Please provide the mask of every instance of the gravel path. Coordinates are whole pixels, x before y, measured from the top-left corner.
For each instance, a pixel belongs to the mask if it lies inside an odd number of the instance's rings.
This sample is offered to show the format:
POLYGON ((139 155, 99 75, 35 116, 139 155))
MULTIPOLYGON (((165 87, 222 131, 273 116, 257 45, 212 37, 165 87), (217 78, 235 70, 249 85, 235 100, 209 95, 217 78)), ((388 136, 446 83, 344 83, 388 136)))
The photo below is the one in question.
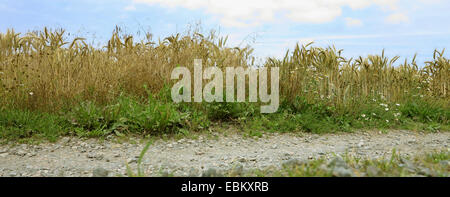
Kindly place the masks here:
MULTIPOLYGON (((148 176, 158 176, 170 174, 177 176, 199 176, 208 169, 227 170, 239 165, 246 169, 265 168, 271 166, 280 166, 285 162, 295 159, 305 160, 323 156, 329 156, 348 153, 356 156, 374 158, 385 156, 389 156, 394 148, 402 154, 412 155, 435 150, 449 150, 450 132, 428 133, 405 131, 391 131, 384 133, 374 131, 365 132, 326 134, 320 135, 304 133, 298 134, 266 134, 261 138, 246 138, 237 133, 225 135, 219 134, 215 136, 201 135, 196 139, 166 140, 156 140, 151 146, 144 158, 143 167, 148 176)), ((55 143, 43 143, 39 145, 0 145, 0 176, 83 176, 104 175, 115 176, 126 175, 126 163, 135 170, 138 156, 145 145, 144 143, 129 143, 134 140, 120 143, 113 137, 103 141, 94 139, 84 140, 66 137, 55 143)))

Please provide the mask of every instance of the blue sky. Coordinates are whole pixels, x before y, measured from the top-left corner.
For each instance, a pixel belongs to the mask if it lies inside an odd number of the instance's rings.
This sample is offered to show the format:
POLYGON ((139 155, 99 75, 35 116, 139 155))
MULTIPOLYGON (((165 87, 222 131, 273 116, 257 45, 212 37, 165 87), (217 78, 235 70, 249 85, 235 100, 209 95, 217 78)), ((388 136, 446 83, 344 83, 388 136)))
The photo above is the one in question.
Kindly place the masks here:
POLYGON ((316 46, 334 45, 339 49, 344 49, 343 56, 350 57, 371 54, 380 54, 382 49, 385 49, 385 54, 390 57, 397 55, 410 59, 417 52, 419 64, 431 58, 433 50, 450 47, 450 1, 440 0, 308 0, 185 0, 0 0, 0 31, 5 32, 9 27, 21 32, 41 29, 45 26, 55 28, 63 28, 75 35, 86 37, 97 42, 103 42, 108 39, 116 24, 121 26, 129 33, 145 32, 149 31, 157 37, 163 37, 178 32, 183 33, 187 28, 200 22, 204 33, 214 28, 222 35, 229 35, 229 45, 233 46, 251 44, 255 49, 255 54, 262 58, 270 56, 282 57, 287 49, 292 49, 297 42, 304 43, 314 41, 316 46))

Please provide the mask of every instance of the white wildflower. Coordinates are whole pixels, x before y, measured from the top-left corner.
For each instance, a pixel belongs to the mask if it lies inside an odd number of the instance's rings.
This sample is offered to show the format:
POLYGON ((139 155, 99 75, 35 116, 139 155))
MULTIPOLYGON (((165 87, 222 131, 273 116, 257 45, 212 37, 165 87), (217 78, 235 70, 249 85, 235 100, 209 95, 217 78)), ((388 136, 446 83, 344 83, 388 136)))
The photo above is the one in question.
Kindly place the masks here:
POLYGON ((380 106, 387 108, 389 106, 386 104, 381 103, 380 106))

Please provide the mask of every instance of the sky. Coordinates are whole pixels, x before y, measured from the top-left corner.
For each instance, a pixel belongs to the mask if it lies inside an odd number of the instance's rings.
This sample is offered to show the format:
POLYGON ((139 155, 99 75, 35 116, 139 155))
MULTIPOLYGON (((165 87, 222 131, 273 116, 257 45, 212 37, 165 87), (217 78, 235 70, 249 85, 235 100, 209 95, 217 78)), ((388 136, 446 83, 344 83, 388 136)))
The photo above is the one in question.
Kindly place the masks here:
POLYGON ((450 46, 450 1, 446 0, 0 0, 0 33, 12 28, 19 32, 40 30, 45 27, 66 29, 71 35, 84 37, 96 43, 105 43, 117 24, 130 35, 150 31, 156 38, 184 32, 190 27, 200 27, 204 34, 214 30, 223 36, 229 36, 228 45, 233 47, 251 45, 255 50, 254 54, 260 58, 284 56, 288 49, 293 49, 296 43, 305 44, 314 41, 314 46, 326 47, 331 46, 344 50, 343 55, 348 58, 380 53, 384 49, 387 57, 401 56, 402 63, 405 58, 411 59, 417 52, 417 62, 421 65, 432 58, 434 49, 441 50, 450 46))

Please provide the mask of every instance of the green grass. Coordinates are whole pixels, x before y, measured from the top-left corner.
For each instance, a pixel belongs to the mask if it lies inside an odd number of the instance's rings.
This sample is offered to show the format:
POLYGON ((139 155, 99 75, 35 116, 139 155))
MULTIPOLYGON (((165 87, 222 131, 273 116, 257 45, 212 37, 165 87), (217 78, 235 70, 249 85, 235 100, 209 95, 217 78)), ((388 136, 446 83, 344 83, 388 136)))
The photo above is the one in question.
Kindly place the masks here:
POLYGON ((241 121, 244 130, 250 134, 257 136, 262 133, 259 131, 274 132, 291 132, 300 131, 316 133, 345 132, 356 130, 373 129, 379 129, 383 130, 390 129, 406 129, 418 131, 449 131, 450 110, 443 104, 422 99, 409 100, 407 103, 389 103, 378 98, 369 99, 365 101, 361 101, 350 106, 331 106, 321 102, 309 103, 304 99, 300 97, 290 103, 284 103, 281 107, 279 113, 264 115, 258 115, 241 121))
MULTIPOLYGON (((349 169, 353 172, 353 176, 384 177, 401 177, 422 176, 445 177, 450 176, 450 165, 441 163, 450 161, 450 152, 446 151, 437 151, 420 155, 416 155, 412 157, 408 157, 402 156, 394 151, 390 158, 383 158, 373 159, 361 158, 347 155, 343 157, 349 169)), ((330 166, 330 161, 322 157, 321 158, 315 159, 296 165, 285 165, 280 169, 276 168, 258 169, 251 170, 239 176, 264 177, 329 177, 336 176, 330 166)), ((235 176, 230 172, 225 176, 235 176)))
POLYGON ((0 138, 2 139, 17 140, 21 142, 27 142, 27 140, 35 139, 44 138, 50 141, 54 141, 60 137, 60 136, 68 134, 66 129, 71 127, 63 116, 60 116, 52 114, 22 110, 2 109, 0 111, 0 138))
POLYGON ((335 106, 320 102, 310 103, 300 97, 289 103, 283 103, 277 113, 269 114, 260 114, 258 103, 183 103, 177 104, 170 101, 165 92, 153 97, 150 93, 148 98, 143 98, 121 95, 113 102, 105 106, 100 105, 93 102, 83 102, 69 110, 53 113, 5 108, 0 110, 0 139, 25 142, 31 139, 45 139, 53 142, 61 136, 70 135, 82 137, 104 137, 108 135, 124 136, 128 135, 153 136, 169 135, 186 136, 194 132, 203 131, 208 131, 212 124, 218 123, 235 124, 248 136, 261 136, 265 132, 310 132, 314 133, 347 132, 355 130, 374 129, 386 130, 391 129, 406 129, 420 131, 449 131, 450 110, 444 104, 423 99, 412 99, 405 103, 390 103, 377 98, 361 101, 350 106, 335 106))

